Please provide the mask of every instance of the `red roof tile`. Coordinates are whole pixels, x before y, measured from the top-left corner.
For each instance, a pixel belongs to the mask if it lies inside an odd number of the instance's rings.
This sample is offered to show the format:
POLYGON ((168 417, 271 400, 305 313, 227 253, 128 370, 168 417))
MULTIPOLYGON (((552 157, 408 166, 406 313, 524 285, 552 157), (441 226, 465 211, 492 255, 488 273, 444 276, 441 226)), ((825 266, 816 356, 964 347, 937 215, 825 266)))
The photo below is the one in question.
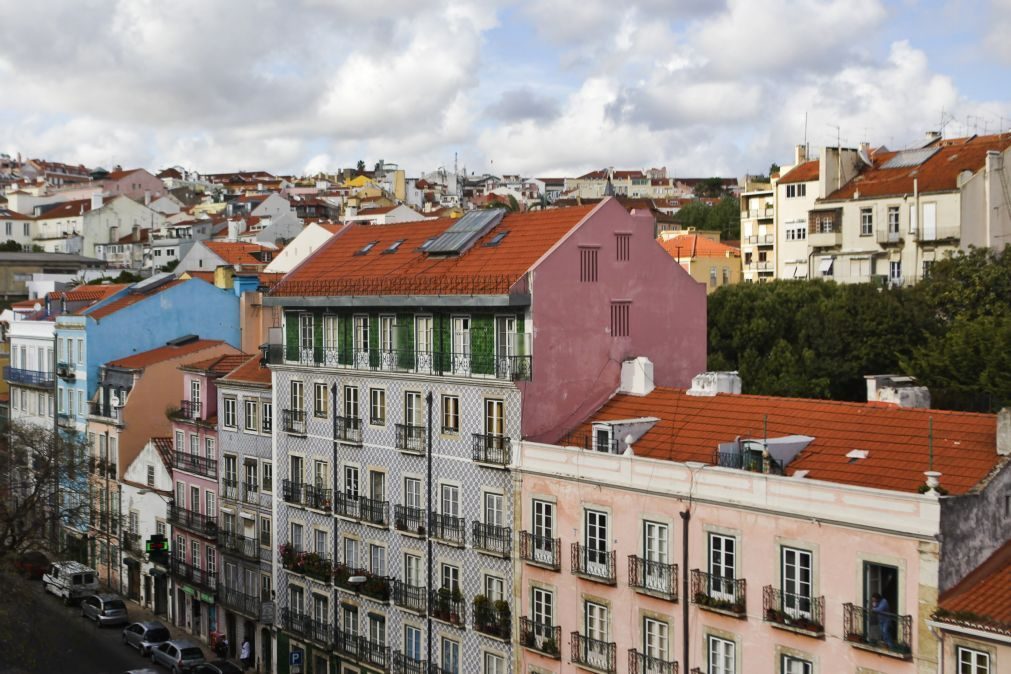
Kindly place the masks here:
POLYGON ((317 251, 288 274, 272 291, 273 295, 308 296, 351 294, 503 294, 548 250, 592 211, 593 205, 505 215, 501 222, 460 256, 430 257, 419 248, 428 240, 440 235, 456 221, 451 219, 420 221, 380 226, 350 225, 324 243, 317 251), (510 232, 498 245, 489 248, 483 244, 502 231, 510 232), (395 253, 383 253, 393 242, 403 240, 395 253), (370 242, 377 242, 366 255, 359 252, 370 242))
POLYGON ((794 183, 815 181, 819 179, 819 159, 814 159, 802 163, 796 166, 779 178, 778 184, 794 183))
POLYGON ((272 382, 270 369, 261 365, 261 355, 256 355, 247 359, 244 363, 222 378, 222 381, 229 382, 236 382, 249 383, 269 386, 272 382))
POLYGON ((680 258, 713 257, 724 257, 728 256, 739 257, 741 253, 739 249, 697 234, 690 234, 672 237, 665 240, 661 237, 657 240, 670 256, 676 260, 680 258))
POLYGON ((274 249, 257 244, 241 242, 213 241, 202 241, 205 247, 223 260, 228 265, 261 265, 266 264, 253 255, 267 250, 274 254, 274 249))
MULTIPOLYGON (((737 437, 762 438, 767 428, 768 438, 803 434, 815 438, 787 467, 788 475, 806 469, 808 478, 915 493, 925 480, 923 473, 930 469, 929 428, 933 420, 933 469, 942 473, 941 485, 953 494, 965 493, 979 483, 1002 459, 996 452, 996 417, 992 415, 938 410, 901 408, 890 405, 748 395, 689 396, 683 390, 658 387, 647 396, 615 395, 591 419, 601 421, 654 416, 661 420, 634 444, 635 455, 667 460, 712 462, 719 443, 734 441, 737 437), (854 449, 869 451, 866 459, 852 460, 846 455, 854 449)), ((579 435, 591 433, 590 420, 576 429, 579 435)))
POLYGON ((939 599, 940 612, 933 617, 938 620, 959 624, 983 630, 994 631, 1011 636, 1011 541, 1007 541, 986 560, 957 584, 942 594, 939 599))
POLYGON ((172 464, 173 450, 173 443, 171 438, 167 437, 152 437, 150 440, 167 468, 171 468, 172 464))
POLYGON ((216 356, 212 358, 188 363, 184 364, 179 368, 191 371, 198 371, 220 375, 224 375, 230 372, 243 363, 250 355, 240 353, 238 354, 228 354, 216 356))
POLYGON ((46 209, 35 218, 38 220, 44 220, 55 219, 79 216, 91 210, 91 199, 82 199, 59 203, 48 207, 42 207, 46 209))
POLYGON ((106 366, 127 369, 142 369, 150 365, 194 354, 211 347, 223 344, 223 340, 209 340, 199 339, 180 345, 167 345, 112 361, 108 362, 106 366))
POLYGON ((104 318, 145 299, 188 281, 180 279, 175 279, 154 288, 146 292, 138 292, 126 295, 107 304, 85 312, 89 316, 97 320, 104 318))

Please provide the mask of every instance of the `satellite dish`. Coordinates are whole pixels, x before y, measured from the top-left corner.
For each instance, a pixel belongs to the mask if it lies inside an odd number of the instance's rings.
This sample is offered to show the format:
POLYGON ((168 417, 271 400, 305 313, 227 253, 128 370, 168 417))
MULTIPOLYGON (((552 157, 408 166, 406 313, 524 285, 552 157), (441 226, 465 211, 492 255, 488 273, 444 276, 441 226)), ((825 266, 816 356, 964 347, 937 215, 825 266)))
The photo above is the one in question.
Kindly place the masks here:
POLYGON ((858 155, 862 162, 869 167, 873 167, 873 163, 866 148, 862 147, 858 150, 858 155))
POLYGON ((40 311, 42 308, 41 304, 37 302, 34 305, 34 311, 40 311))

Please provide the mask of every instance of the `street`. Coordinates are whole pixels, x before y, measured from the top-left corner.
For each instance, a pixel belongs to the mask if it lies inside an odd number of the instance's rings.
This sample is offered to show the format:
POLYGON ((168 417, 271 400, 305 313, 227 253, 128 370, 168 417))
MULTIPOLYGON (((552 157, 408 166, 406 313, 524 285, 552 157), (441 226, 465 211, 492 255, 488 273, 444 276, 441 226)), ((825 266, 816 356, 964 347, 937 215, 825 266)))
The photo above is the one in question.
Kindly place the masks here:
MULTIPOLYGON (((121 643, 122 626, 97 628, 94 623, 83 619, 78 606, 64 606, 60 599, 43 591, 41 582, 9 576, 4 584, 4 592, 0 599, 5 608, 0 614, 0 674, 56 673, 79 674, 121 674, 129 670, 152 666, 150 661, 121 643), (17 608, 11 610, 12 597, 16 597, 17 608)), ((131 611, 131 621, 135 618, 131 611)))

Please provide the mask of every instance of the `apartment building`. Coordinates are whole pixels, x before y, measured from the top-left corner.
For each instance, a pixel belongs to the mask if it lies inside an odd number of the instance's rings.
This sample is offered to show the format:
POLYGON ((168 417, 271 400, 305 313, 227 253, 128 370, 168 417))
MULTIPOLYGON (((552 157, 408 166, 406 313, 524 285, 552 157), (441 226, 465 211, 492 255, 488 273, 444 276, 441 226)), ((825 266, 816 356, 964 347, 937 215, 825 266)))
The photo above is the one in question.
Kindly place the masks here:
POLYGON ((773 206, 774 223, 773 228, 774 239, 773 254, 775 264, 773 277, 779 279, 802 279, 813 278, 809 272, 811 257, 808 245, 808 216, 819 195, 819 178, 820 162, 816 159, 808 159, 806 146, 800 145, 795 148, 794 164, 790 167, 784 167, 779 178, 773 180, 774 201, 773 206))
POLYGON ((170 590, 173 601, 172 619, 176 625, 184 627, 194 635, 206 640, 220 631, 217 601, 221 564, 218 548, 219 517, 218 502, 219 491, 218 410, 217 380, 243 363, 248 357, 231 348, 231 354, 219 355, 182 365, 181 399, 178 409, 172 411, 173 462, 174 498, 169 507, 168 521, 172 528, 172 552, 170 567, 170 590))
POLYGON ((278 553, 274 582, 278 611, 277 670, 287 674, 290 654, 298 650, 314 672, 384 671, 498 674, 521 671, 512 643, 517 630, 516 571, 515 447, 521 438, 551 435, 559 418, 584 416, 606 399, 618 381, 621 360, 639 352, 656 352, 658 381, 685 381, 705 357, 704 291, 654 242, 652 220, 632 216, 613 199, 596 205, 520 214, 478 210, 462 218, 377 227, 351 226, 335 235, 276 286, 265 301, 284 309, 284 324, 268 349, 277 421, 274 428, 275 507, 273 521, 278 553))
POLYGON ((217 381, 219 465, 219 508, 218 549, 222 559, 222 575, 217 597, 222 617, 221 631, 227 635, 229 643, 235 648, 248 637, 260 671, 272 671, 273 638, 270 624, 261 623, 265 603, 273 602, 273 565, 276 555, 273 539, 273 500, 279 496, 273 476, 272 450, 273 408, 271 373, 258 353, 217 381))
POLYGON ((741 256, 743 281, 748 283, 767 282, 775 278, 776 265, 775 198, 773 189, 749 189, 740 195, 741 211, 741 256))
MULTIPOLYGON (((1008 538, 1011 523, 1001 510, 1011 481, 1011 438, 1007 434, 1008 409, 997 416, 864 404, 740 395, 737 377, 707 372, 688 389, 652 388, 648 362, 627 362, 621 391, 559 443, 521 442, 520 646, 523 671, 742 674, 928 673, 938 671, 938 639, 928 623, 937 608, 939 594, 959 580, 959 569, 979 564, 1008 538)), ((994 668, 949 670, 996 674, 994 668)))

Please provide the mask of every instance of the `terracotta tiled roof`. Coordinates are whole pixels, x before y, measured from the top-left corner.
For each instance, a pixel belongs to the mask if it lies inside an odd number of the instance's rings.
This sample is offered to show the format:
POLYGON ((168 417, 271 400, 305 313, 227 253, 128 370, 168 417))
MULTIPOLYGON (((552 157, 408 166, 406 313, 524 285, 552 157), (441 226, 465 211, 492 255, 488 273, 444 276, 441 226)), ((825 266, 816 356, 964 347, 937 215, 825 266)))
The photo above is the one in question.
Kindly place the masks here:
POLYGON ((1006 543, 956 585, 942 594, 939 600, 940 611, 934 616, 937 620, 958 624, 978 629, 1011 635, 1011 540, 1006 543))
POLYGON ((266 265, 254 255, 265 251, 276 252, 272 249, 258 244, 239 242, 216 241, 203 241, 202 245, 219 257, 228 265, 266 265))
POLYGON ((261 355, 256 355, 247 359, 244 363, 222 378, 222 381, 229 382, 236 382, 249 383, 269 386, 272 382, 270 369, 261 365, 261 355))
POLYGON ((68 301, 95 301, 103 299, 112 295, 127 287, 130 284, 96 284, 94 285, 80 285, 68 291, 52 291, 47 294, 51 300, 59 300, 64 293, 68 301))
POLYGON ((908 409, 880 403, 873 404, 751 395, 688 396, 683 389, 657 388, 647 396, 616 395, 576 431, 581 436, 590 432, 592 420, 613 420, 653 416, 661 420, 633 445, 635 454, 660 459, 712 463, 720 442, 733 442, 737 437, 762 438, 767 427, 768 438, 803 434, 815 438, 787 467, 788 475, 806 469, 807 478, 914 493, 925 481, 923 473, 930 469, 929 428, 933 421, 934 470, 942 472, 941 485, 953 494, 965 493, 982 480, 1002 459, 996 452, 996 417, 992 415, 924 409, 908 409), (854 460, 846 456, 855 449, 868 451, 867 458, 854 460))
POLYGON ((778 184, 794 183, 816 181, 819 177, 819 159, 814 159, 802 163, 796 166, 779 178, 778 184))
POLYGON ((150 440, 167 468, 172 466, 173 451, 173 443, 171 437, 152 437, 150 440))
POLYGON ((78 216, 91 210, 91 199, 82 199, 64 202, 47 207, 40 215, 36 217, 36 220, 44 220, 55 219, 78 216))
POLYGON ((30 220, 32 217, 4 208, 0 208, 0 219, 9 220, 30 220))
POLYGON ((868 168, 848 183, 828 196, 826 200, 835 200, 856 198, 858 192, 860 198, 912 194, 914 190, 914 179, 919 194, 955 190, 960 172, 967 170, 975 174, 984 167, 987 153, 991 151, 1003 151, 1011 146, 1011 135, 1005 134, 960 139, 948 139, 939 144, 938 151, 920 165, 901 168, 881 168, 899 152, 878 152, 873 156, 874 168, 868 168))
POLYGON ((138 243, 144 243, 150 241, 150 228, 145 228, 140 230, 138 239, 135 241, 132 232, 120 238, 117 243, 121 244, 138 243))
POLYGON ((358 212, 359 215, 380 215, 388 213, 399 207, 396 205, 388 205, 386 206, 373 206, 361 208, 358 212))
POLYGON ((144 169, 133 169, 113 171, 108 174, 105 179, 110 180, 117 181, 139 171, 144 169))
POLYGON ((506 215, 503 220, 463 254, 455 257, 429 257, 419 248, 428 240, 436 237, 450 227, 456 220, 444 219, 378 226, 350 225, 327 241, 313 254, 287 275, 272 291, 273 295, 308 296, 351 294, 503 294, 547 251, 591 212, 593 206, 586 206, 506 215), (497 245, 490 247, 483 245, 497 234, 505 231, 510 232, 497 245), (402 241, 395 253, 384 253, 395 241, 402 241), (371 242, 377 242, 366 254, 360 252, 371 242))
POLYGON ((687 234, 666 239, 659 238, 658 242, 668 253, 673 259, 679 259, 702 257, 740 257, 740 249, 696 234, 687 234))
POLYGON ((212 358, 188 363, 184 364, 180 369, 210 373, 220 375, 224 375, 230 372, 243 363, 249 356, 249 354, 228 354, 216 356, 212 358))
POLYGON ((208 271, 187 271, 183 273, 189 277, 201 280, 211 284, 215 283, 214 282, 214 272, 208 271))
POLYGON ((85 312, 89 316, 97 320, 104 318, 132 305, 142 301, 152 296, 188 281, 181 279, 174 279, 156 287, 146 292, 138 292, 126 295, 107 304, 85 312))
POLYGON ((106 366, 127 369, 141 369, 154 364, 194 354, 211 347, 223 344, 223 340, 209 340, 199 339, 180 345, 167 345, 112 361, 108 362, 106 366))

